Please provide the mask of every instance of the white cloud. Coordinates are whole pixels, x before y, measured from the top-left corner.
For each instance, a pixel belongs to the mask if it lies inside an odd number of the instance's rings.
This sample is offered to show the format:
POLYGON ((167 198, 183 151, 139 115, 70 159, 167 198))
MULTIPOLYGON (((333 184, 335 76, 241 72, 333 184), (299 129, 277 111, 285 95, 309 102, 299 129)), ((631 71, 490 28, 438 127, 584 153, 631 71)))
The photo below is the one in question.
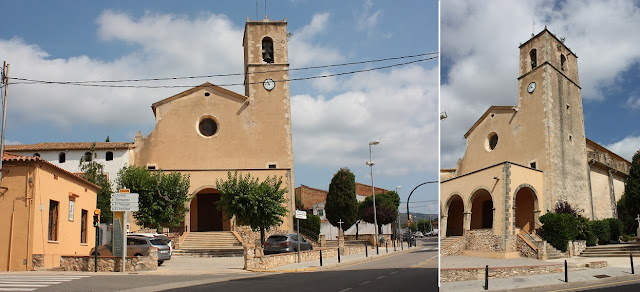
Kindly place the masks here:
POLYGON ((297 67, 302 67, 312 65, 321 65, 336 63, 344 60, 344 57, 337 49, 329 47, 314 39, 317 35, 326 31, 330 23, 330 13, 318 13, 313 16, 311 22, 307 25, 293 32, 293 35, 289 41, 289 53, 290 61, 295 63, 297 67))
POLYGON ((368 142, 374 139, 380 139, 380 144, 375 147, 374 161, 384 175, 402 175, 412 171, 432 170, 437 161, 437 87, 437 69, 427 70, 417 65, 385 72, 372 72, 357 74, 342 83, 347 91, 332 97, 301 95, 292 97, 292 107, 294 147, 294 160, 298 163, 337 167, 349 165, 361 165, 368 159, 368 142))
POLYGON ((626 106, 631 108, 634 109, 640 109, 640 96, 633 96, 628 98, 625 104, 626 106))
POLYGON ((640 150, 640 136, 635 136, 631 135, 619 141, 605 146, 604 147, 610 150, 631 162, 634 154, 640 150))
POLYGON ((478 1, 452 0, 441 3, 441 49, 444 62, 450 64, 448 75, 442 77, 448 82, 441 86, 441 109, 448 112, 449 118, 442 122, 442 163, 442 168, 454 167, 458 158, 462 157, 465 148, 463 135, 490 105, 517 105, 517 84, 519 53, 518 46, 529 39, 533 31, 532 22, 535 18, 535 33, 540 32, 545 26, 558 37, 566 38, 566 43, 578 56, 581 92, 584 100, 602 100, 603 93, 623 77, 622 73, 640 60, 640 38, 634 37, 640 24, 640 9, 631 1, 531 1, 478 1))
POLYGON ((379 19, 382 14, 382 10, 378 10, 372 11, 374 3, 370 0, 366 0, 363 4, 362 10, 356 11, 354 14, 356 21, 358 30, 365 31, 369 34, 373 33, 379 19))

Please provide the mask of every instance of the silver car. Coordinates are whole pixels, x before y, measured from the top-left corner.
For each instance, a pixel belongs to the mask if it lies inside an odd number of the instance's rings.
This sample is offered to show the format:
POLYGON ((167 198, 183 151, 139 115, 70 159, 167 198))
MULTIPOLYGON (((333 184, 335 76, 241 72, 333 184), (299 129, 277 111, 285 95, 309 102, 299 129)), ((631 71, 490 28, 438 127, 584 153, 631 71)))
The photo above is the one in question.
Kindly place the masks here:
MULTIPOLYGON (((127 236, 127 256, 147 256, 149 255, 148 251, 150 247, 156 247, 158 250, 158 265, 161 265, 165 261, 171 259, 171 251, 169 246, 164 240, 157 238, 151 238, 140 236, 127 236)), ((98 246, 98 256, 103 256, 108 257, 113 256, 112 249, 112 242, 98 246)), ((95 255, 95 248, 91 248, 90 255, 95 255)))
POLYGON ((311 250, 313 249, 312 243, 306 240, 301 236, 298 236, 298 234, 293 233, 291 234, 275 234, 270 236, 266 241, 264 247, 264 254, 271 254, 280 253, 297 252, 298 250, 298 241, 300 244, 300 251, 311 250))

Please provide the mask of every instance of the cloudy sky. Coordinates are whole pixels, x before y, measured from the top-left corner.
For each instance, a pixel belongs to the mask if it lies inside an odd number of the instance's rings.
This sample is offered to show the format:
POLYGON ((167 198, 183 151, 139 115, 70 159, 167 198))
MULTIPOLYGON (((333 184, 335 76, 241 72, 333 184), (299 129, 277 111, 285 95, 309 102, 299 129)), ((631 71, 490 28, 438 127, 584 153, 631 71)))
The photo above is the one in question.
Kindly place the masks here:
MULTIPOLYGON (((263 19, 265 12, 265 1, 61 1, 3 1, 0 36, 0 60, 10 63, 10 77, 54 81, 107 80, 241 73, 243 64, 242 35, 246 18, 263 19)), ((296 187, 302 184, 326 190, 333 174, 341 167, 349 167, 356 175, 356 181, 369 184, 368 142, 378 138, 381 144, 373 148, 376 186, 392 189, 402 185, 401 194, 404 202, 413 186, 438 178, 438 59, 408 65, 346 76, 291 82, 291 97, 296 187)), ((341 1, 283 0, 267 2, 266 12, 271 20, 287 19, 289 32, 294 33, 289 43, 289 59, 291 68, 359 61, 438 52, 438 1, 341 1)), ((154 120, 150 105, 187 88, 109 88, 32 84, 12 80, 9 91, 6 138, 11 143, 102 141, 108 136, 114 141, 132 141, 138 129, 146 136, 153 128, 154 120)), ((417 59, 317 70, 292 71, 292 78, 305 77, 371 68, 417 59)), ((410 200, 416 202, 411 211, 427 212, 426 201, 437 199, 437 185, 433 184, 417 189, 410 200)), ((222 85, 243 82, 236 77, 218 77, 192 80, 164 81, 144 85, 168 85, 191 86, 207 82, 222 85)), ((242 94, 244 89, 236 86, 228 88, 242 94)))
POLYGON ((441 126, 442 168, 454 168, 457 159, 463 156, 465 147, 464 134, 491 105, 516 105, 519 49, 520 44, 547 27, 554 35, 566 39, 565 43, 578 57, 579 78, 582 91, 586 136, 629 160, 640 147, 640 58, 640 5, 638 1, 468 1, 448 0, 441 3, 441 38, 442 74, 440 107, 449 114, 441 126))

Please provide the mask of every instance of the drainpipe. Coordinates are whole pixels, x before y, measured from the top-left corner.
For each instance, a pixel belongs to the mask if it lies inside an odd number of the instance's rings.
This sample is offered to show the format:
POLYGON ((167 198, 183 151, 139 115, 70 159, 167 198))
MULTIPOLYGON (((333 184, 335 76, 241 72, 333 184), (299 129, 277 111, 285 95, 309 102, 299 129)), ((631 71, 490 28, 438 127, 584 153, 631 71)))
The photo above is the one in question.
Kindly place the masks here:
POLYGON ((595 163, 595 159, 592 159, 588 164, 587 175, 588 173, 589 186, 590 198, 591 204, 591 208, 592 216, 591 220, 595 220, 594 202, 593 197, 592 184, 590 172, 591 166, 595 163))
POLYGON ((617 170, 612 168, 608 170, 609 181, 610 193, 612 195, 613 199, 613 206, 614 204, 613 212, 614 218, 617 218, 617 203, 614 186, 613 181, 613 174, 617 173, 617 170))

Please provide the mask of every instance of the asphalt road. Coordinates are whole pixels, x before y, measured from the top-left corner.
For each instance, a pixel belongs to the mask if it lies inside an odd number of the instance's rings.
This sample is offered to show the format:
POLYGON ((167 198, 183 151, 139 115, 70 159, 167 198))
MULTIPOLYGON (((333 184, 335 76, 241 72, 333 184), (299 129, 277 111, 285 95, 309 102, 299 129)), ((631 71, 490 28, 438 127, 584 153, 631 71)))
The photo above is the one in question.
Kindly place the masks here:
POLYGON ((437 238, 418 239, 418 242, 424 249, 363 262, 344 265, 333 269, 298 273, 272 274, 260 277, 241 279, 180 288, 167 291, 341 291, 407 291, 411 290, 426 291, 437 291, 438 275, 437 271, 438 263, 437 238))
POLYGON ((37 288, 37 291, 212 291, 289 291, 405 291, 409 290, 428 291, 437 291, 437 273, 438 263, 437 238, 418 239, 418 244, 423 249, 416 249, 406 253, 394 254, 365 261, 345 263, 332 268, 309 272, 289 273, 268 273, 234 272, 195 274, 184 273, 180 275, 144 273, 137 274, 133 273, 124 274, 114 273, 82 273, 77 275, 43 274, 39 273, 22 275, 17 274, 0 276, 0 290, 10 287, 18 288, 15 283, 29 281, 38 286, 23 289, 37 288), (10 284, 3 284, 4 280, 10 284))

